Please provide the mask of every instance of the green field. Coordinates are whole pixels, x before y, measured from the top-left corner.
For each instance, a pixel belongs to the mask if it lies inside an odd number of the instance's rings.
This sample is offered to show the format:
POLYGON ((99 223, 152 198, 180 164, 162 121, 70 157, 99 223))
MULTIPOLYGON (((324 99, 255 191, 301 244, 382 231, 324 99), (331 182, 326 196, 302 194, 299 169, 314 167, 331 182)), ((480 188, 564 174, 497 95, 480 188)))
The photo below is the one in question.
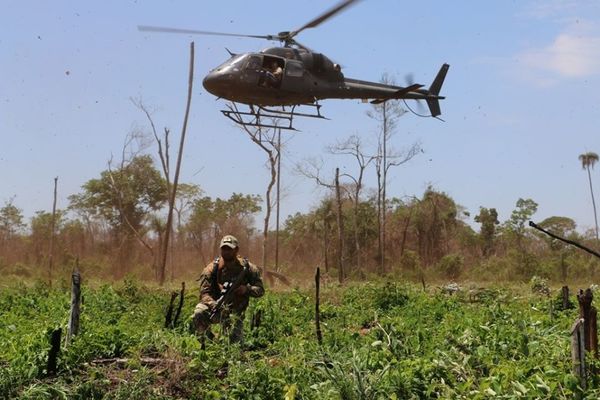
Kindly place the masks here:
POLYGON ((61 349, 56 377, 47 377, 45 372, 51 330, 67 325, 70 299, 69 288, 15 285, 0 291, 0 398, 47 399, 63 398, 74 399, 216 399, 233 398, 256 399, 387 399, 458 398, 473 399, 496 398, 599 398, 600 385, 592 379, 587 390, 583 392, 571 370, 569 328, 577 316, 577 309, 560 310, 555 291, 551 297, 534 293, 526 286, 514 289, 490 288, 471 291, 466 287, 456 294, 446 294, 438 288, 423 288, 390 283, 352 284, 342 288, 333 285, 323 288, 321 295, 322 347, 316 341, 314 320, 314 290, 295 289, 284 292, 271 292, 251 304, 246 316, 244 345, 229 345, 216 328, 217 337, 202 350, 197 339, 187 331, 187 323, 197 297, 196 288, 186 296, 182 323, 174 329, 163 329, 165 309, 170 297, 169 291, 128 281, 114 286, 84 287, 80 333, 69 347, 61 349), (262 315, 260 326, 251 330, 250 318, 260 311, 262 315))

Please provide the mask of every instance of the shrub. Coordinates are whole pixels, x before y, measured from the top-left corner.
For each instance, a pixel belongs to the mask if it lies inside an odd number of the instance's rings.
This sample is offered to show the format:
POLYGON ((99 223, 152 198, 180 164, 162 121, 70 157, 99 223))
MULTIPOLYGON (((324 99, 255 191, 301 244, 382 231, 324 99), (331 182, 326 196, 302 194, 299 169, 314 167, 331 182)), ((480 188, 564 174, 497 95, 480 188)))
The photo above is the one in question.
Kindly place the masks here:
POLYGON ((547 279, 535 275, 531 278, 530 282, 530 286, 531 290, 533 293, 549 295, 550 294, 550 290, 549 288, 547 279))
POLYGON ((436 270, 443 274, 443 276, 449 279, 457 279, 460 275, 462 271, 464 263, 464 260, 462 256, 458 254, 450 254, 445 256, 438 262, 436 266, 436 270))

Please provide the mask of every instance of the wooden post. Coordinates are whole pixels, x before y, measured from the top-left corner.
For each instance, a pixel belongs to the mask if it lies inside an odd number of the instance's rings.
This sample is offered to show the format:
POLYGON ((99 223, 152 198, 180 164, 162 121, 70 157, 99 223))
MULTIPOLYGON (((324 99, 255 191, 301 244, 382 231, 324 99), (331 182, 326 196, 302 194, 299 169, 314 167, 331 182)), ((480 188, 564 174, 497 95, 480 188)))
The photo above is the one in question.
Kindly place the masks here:
POLYGON ((71 306, 70 313, 69 321, 65 344, 68 346, 72 340, 72 336, 78 334, 79 326, 80 315, 81 293, 81 277, 78 266, 79 263, 77 258, 76 264, 76 268, 72 274, 71 306))
POLYGON ((584 328, 585 350, 591 351, 592 332, 591 331, 591 314, 593 295, 592 291, 588 288, 586 291, 580 290, 578 296, 577 296, 579 304, 579 315, 584 321, 584 328))
POLYGON ((597 312, 596 308, 592 305, 590 312, 590 329, 589 333, 590 337, 590 351, 594 353, 594 357, 598 358, 598 346, 597 323, 597 312))
POLYGON ((568 286, 563 286, 562 289, 562 308, 563 310, 567 310, 569 307, 569 290, 568 286))
POLYGON ((170 301, 167 309, 165 319, 165 323, 164 327, 167 328, 171 327, 172 319, 173 315, 174 301, 178 294, 177 292, 172 292, 171 295, 170 301))
POLYGON ((54 252, 54 248, 56 224, 56 214, 57 192, 57 185, 58 177, 54 177, 54 186, 53 205, 51 222, 50 243, 49 257, 48 270, 49 283, 50 287, 52 286, 53 264, 54 252))
POLYGON ((177 324, 178 319, 180 315, 183 305, 184 301, 185 287, 185 282, 181 282, 181 290, 179 295, 180 297, 178 307, 176 311, 172 324, 173 329, 177 324))
POLYGON ((281 128, 278 128, 277 151, 277 180, 276 185, 277 189, 276 202, 276 229, 275 252, 275 271, 279 273, 279 247, 280 225, 280 190, 281 158, 281 128))
POLYGON ((322 334, 320 324, 320 312, 319 308, 320 300, 319 298, 320 294, 320 269, 321 268, 317 267, 315 277, 316 292, 315 303, 315 316, 316 334, 319 345, 322 345, 322 334))
POLYGON ((46 372, 48 376, 52 376, 56 374, 57 370, 57 363, 58 355, 60 351, 60 344, 61 340, 62 328, 57 328, 52 332, 50 340, 51 347, 48 354, 47 368, 46 372))
POLYGON ((571 329, 571 351, 573 366, 573 374, 579 377, 582 388, 586 388, 586 367, 585 363, 584 330, 584 321, 580 318, 576 320, 571 329))
POLYGON ((344 231, 343 227, 342 210, 342 204, 340 191, 339 176, 339 168, 336 168, 335 185, 336 191, 337 213, 338 237, 338 279, 340 284, 342 284, 344 280, 344 259, 343 255, 344 251, 344 231))

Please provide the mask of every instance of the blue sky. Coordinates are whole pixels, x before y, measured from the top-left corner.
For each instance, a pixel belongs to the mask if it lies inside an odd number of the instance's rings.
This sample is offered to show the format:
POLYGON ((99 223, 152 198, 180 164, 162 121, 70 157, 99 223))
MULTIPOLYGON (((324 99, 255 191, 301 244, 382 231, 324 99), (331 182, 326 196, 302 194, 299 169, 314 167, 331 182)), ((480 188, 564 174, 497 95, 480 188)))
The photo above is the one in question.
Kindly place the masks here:
MULTIPOLYGON (((501 220, 507 219, 518 198, 533 198, 540 206, 535 221, 557 214, 575 219, 581 231, 594 226, 587 177, 576 158, 584 151, 600 151, 600 4, 596 1, 433 1, 364 0, 321 26, 301 33, 297 40, 341 63, 347 77, 377 81, 383 73, 393 74, 401 84, 409 72, 418 83, 429 84, 444 61, 451 65, 442 93, 448 97, 442 102, 443 122, 407 114, 401 118, 392 146, 399 149, 419 141, 425 152, 391 173, 388 193, 393 196, 420 196, 429 184, 449 194, 475 216, 480 206, 498 208, 501 220)), ((297 28, 333 5, 335 1, 231 1, 226 2, 113 0, 100 2, 7 0, 2 4, 0 45, 0 172, 0 203, 11 200, 29 216, 52 207, 53 177, 59 176, 59 208, 67 207, 67 196, 78 192, 84 182, 99 175, 112 155, 117 159, 128 132, 149 129, 144 116, 129 100, 138 97, 152 110, 156 125, 171 128, 175 144, 181 128, 186 97, 189 42, 194 39, 196 48, 195 86, 182 174, 183 181, 199 184, 211 196, 227 197, 233 192, 263 194, 268 178, 264 155, 247 137, 218 111, 225 105, 203 90, 200 79, 228 57, 225 47, 235 52, 256 51, 276 44, 252 39, 139 33, 136 25, 152 25, 253 34, 270 34, 297 28)), ((312 208, 323 193, 311 182, 293 172, 295 164, 307 158, 325 157, 324 174, 331 173, 336 165, 352 174, 356 169, 351 159, 327 156, 323 148, 356 133, 369 145, 375 146, 376 123, 365 115, 370 106, 354 100, 325 100, 323 110, 329 121, 297 120, 300 132, 289 135, 283 161, 283 216, 312 208)), ((599 170, 593 171, 593 182, 600 191, 599 170)), ((376 186, 372 169, 367 178, 367 186, 376 186)))

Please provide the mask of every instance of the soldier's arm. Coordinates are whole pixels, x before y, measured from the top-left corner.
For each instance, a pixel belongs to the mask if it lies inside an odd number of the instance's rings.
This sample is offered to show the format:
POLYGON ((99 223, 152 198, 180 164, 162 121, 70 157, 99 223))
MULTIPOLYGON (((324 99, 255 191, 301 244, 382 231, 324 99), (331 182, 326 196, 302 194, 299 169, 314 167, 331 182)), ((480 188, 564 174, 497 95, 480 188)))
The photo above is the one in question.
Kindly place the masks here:
POLYGON ((265 292, 263 282, 261 278, 259 269, 255 265, 251 265, 249 273, 249 277, 247 286, 249 296, 257 298, 263 296, 265 292))
POLYGON ((211 293, 212 292, 211 288, 212 284, 211 280, 212 268, 212 264, 211 264, 205 268, 202 273, 200 279, 200 299, 201 303, 208 304, 206 305, 212 306, 216 303, 216 299, 214 299, 211 293))

